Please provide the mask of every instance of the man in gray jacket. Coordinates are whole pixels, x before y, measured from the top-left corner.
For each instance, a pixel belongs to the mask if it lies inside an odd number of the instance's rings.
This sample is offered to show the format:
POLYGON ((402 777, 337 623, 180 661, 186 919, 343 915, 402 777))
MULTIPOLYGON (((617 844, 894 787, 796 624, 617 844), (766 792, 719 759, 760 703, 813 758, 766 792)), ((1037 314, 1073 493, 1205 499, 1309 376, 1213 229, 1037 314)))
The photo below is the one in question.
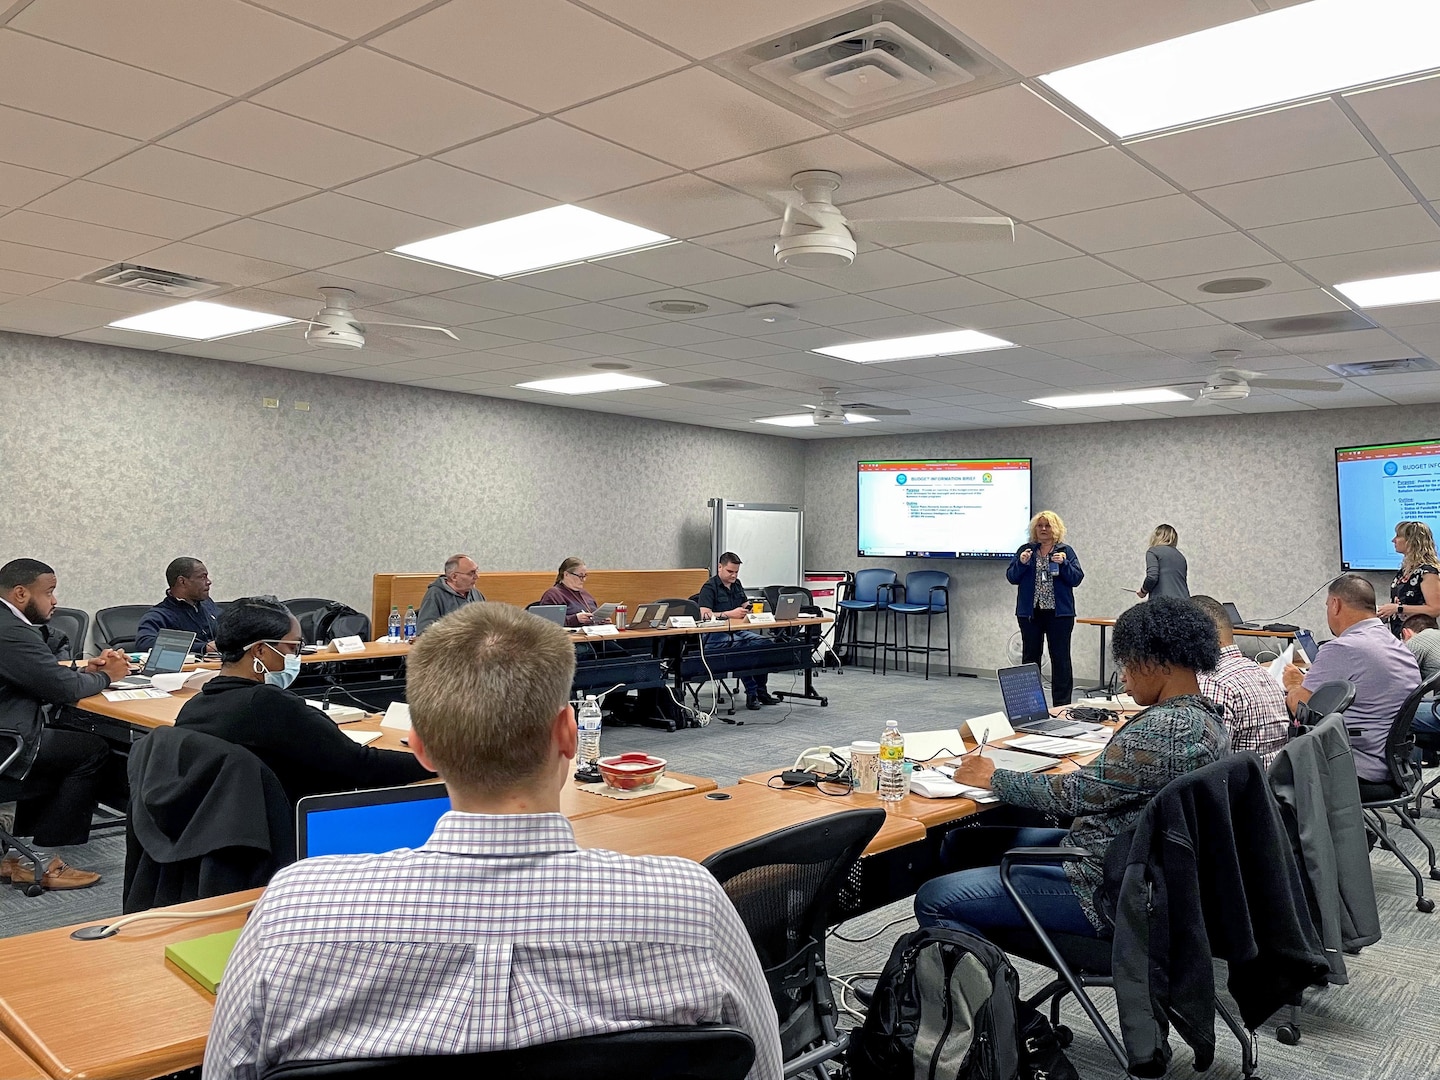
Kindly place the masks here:
POLYGON ((436 621, 469 603, 485 601, 485 597, 475 587, 478 574, 478 564, 466 554, 455 554, 445 562, 442 575, 428 586, 417 614, 417 633, 422 633, 436 621))

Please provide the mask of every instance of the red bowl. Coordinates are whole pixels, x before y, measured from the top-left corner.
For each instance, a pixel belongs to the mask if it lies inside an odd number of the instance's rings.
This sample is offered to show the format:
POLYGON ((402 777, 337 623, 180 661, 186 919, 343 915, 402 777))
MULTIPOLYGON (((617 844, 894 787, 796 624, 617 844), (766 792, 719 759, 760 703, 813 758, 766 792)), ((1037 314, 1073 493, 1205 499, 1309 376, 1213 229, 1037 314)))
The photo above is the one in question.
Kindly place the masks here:
POLYGON ((640 790, 653 786, 665 774, 667 761, 641 752, 629 752, 623 754, 602 758, 598 762, 599 770, 607 786, 625 791, 640 790))

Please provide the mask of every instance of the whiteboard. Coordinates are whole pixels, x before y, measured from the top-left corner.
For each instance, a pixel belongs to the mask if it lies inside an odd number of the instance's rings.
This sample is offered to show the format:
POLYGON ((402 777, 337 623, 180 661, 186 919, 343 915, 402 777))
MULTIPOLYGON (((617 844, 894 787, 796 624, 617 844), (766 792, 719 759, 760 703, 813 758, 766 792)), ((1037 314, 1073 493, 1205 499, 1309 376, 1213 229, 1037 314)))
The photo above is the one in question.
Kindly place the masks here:
POLYGON ((802 581, 803 547, 803 511, 796 505, 748 503, 713 498, 712 567, 722 552, 732 551, 741 557, 742 563, 740 579, 748 589, 758 590, 770 585, 800 585, 802 581))

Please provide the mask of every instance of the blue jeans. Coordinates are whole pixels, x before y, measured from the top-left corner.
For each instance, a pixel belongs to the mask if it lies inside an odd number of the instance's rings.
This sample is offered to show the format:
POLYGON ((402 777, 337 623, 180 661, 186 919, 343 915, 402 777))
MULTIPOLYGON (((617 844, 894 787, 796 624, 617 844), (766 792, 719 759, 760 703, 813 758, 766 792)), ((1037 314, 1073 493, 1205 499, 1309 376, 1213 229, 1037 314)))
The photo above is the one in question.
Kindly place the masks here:
MULTIPOLYGON (((703 651, 708 660, 715 653, 739 649, 753 649, 766 644, 766 639, 756 633, 746 630, 701 634, 703 651)), ((759 693, 766 692, 768 675, 741 675, 741 681, 748 697, 756 697, 759 693)), ((709 663, 712 670, 719 671, 724 660, 718 657, 709 663)))
MULTIPOLYGON (((917 920, 922 927, 937 926, 971 932, 985 937, 990 929, 1028 929, 1019 909, 1001 884, 999 866, 982 866, 941 876, 926 883, 917 892, 914 906, 917 920)), ((1012 866, 1011 882, 1044 929, 1098 938, 1097 932, 1085 914, 1061 866, 1012 866)), ((1064 829, 1021 828, 1015 830, 1006 847, 1057 846, 1068 833, 1064 829)))

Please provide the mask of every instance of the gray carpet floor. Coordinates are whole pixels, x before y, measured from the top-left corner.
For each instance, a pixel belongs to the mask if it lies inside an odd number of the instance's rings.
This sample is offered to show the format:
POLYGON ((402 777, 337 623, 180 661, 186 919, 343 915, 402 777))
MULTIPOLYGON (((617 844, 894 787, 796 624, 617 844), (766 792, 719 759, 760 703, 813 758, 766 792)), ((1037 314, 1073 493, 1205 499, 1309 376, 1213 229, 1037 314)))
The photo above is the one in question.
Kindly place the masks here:
MULTIPOLYGON (((1440 939, 1440 912, 1424 915, 1414 908, 1413 880, 1392 857, 1378 850, 1372 859, 1384 938, 1348 961, 1350 984, 1307 992, 1301 1045, 1289 1048, 1275 1041, 1273 1023, 1261 1028, 1259 1074, 1267 1080, 1410 1080, 1440 1076, 1440 973, 1435 946, 1440 939)), ((607 726, 602 740, 606 754, 639 749, 665 756, 674 770, 713 777, 726 786, 741 775, 791 762, 805 747, 846 744, 857 738, 878 739, 887 718, 898 718, 902 731, 940 728, 1001 707, 994 680, 911 675, 872 676, 866 669, 816 675, 816 689, 830 699, 826 708, 795 702, 734 715, 744 726, 721 723, 719 716, 706 727, 671 732, 641 727, 607 726)), ((28 898, 15 889, 0 889, 0 937, 119 914, 124 850, 123 832, 97 834, 87 846, 57 852, 75 865, 102 872, 105 878, 93 889, 28 898)), ((827 948, 832 974, 879 971, 897 937, 915 927, 908 902, 900 902, 838 927, 827 948)), ((1123 1076, 1073 1000, 1064 1009, 1065 1021, 1076 1033, 1069 1055, 1086 1080, 1123 1076)), ((1226 1080, 1240 1075, 1238 1046, 1221 1027, 1215 1064, 1207 1075, 1226 1080)), ((1189 1050, 1176 1039, 1172 1076, 1191 1073, 1189 1050)), ((1021 960, 1022 993, 1039 987, 1044 973, 1021 960)), ((1440 843, 1440 812, 1431 810, 1422 826, 1440 843)), ((1094 995, 1103 1012, 1113 1020, 1113 999, 1103 990, 1094 995)), ((802 689, 785 678, 771 676, 771 690, 802 689)), ((1413 858, 1424 859, 1417 842, 1401 841, 1413 858)), ((1220 965, 1216 985, 1225 983, 1220 965)))

